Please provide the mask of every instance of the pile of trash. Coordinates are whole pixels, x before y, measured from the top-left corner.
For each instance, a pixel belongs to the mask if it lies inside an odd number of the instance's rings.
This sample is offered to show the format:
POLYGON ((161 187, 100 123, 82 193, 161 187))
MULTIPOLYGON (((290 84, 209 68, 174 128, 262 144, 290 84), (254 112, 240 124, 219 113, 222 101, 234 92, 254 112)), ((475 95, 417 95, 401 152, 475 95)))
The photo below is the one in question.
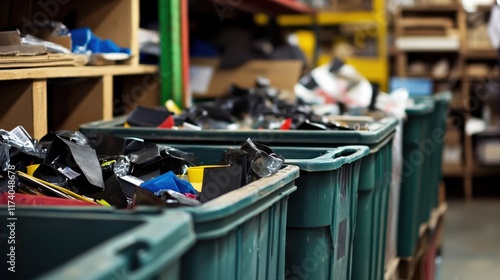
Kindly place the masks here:
POLYGON ((221 150, 220 160, 213 159, 216 165, 203 166, 194 154, 167 146, 149 143, 137 138, 122 138, 103 133, 98 134, 95 139, 90 140, 78 131, 61 131, 47 134, 39 140, 33 139, 20 125, 11 131, 0 130, 0 204, 7 204, 11 201, 18 205, 37 205, 112 206, 118 208, 132 208, 139 205, 154 205, 167 207, 196 206, 264 177, 272 175, 280 170, 284 162, 284 157, 275 154, 268 146, 247 140, 237 149, 221 150), (219 178, 222 173, 228 180, 223 187, 215 178, 219 178), (204 191, 204 185, 218 190, 209 189, 204 191))

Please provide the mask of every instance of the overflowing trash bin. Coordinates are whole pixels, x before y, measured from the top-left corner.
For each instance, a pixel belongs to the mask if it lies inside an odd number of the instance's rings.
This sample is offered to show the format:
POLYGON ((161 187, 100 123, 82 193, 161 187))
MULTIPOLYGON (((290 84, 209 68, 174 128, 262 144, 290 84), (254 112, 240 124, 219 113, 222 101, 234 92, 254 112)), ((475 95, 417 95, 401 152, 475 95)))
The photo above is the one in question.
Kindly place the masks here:
POLYGON ((393 118, 384 118, 378 121, 368 121, 364 118, 351 120, 342 120, 342 124, 347 128, 357 126, 359 130, 350 129, 321 131, 290 130, 286 131, 274 130, 187 130, 157 129, 149 127, 122 127, 126 117, 120 117, 111 121, 84 124, 80 128, 81 132, 92 138, 103 132, 123 137, 140 137, 156 143, 161 143, 177 147, 182 144, 197 145, 233 145, 238 144, 248 138, 270 145, 284 153, 281 147, 304 148, 330 148, 354 145, 367 145, 371 152, 361 160, 360 174, 357 197, 357 204, 352 211, 356 217, 353 221, 355 230, 352 236, 353 252, 350 266, 353 279, 364 279, 381 277, 384 272, 384 265, 389 188, 391 183, 392 169, 392 141, 398 121, 393 118))

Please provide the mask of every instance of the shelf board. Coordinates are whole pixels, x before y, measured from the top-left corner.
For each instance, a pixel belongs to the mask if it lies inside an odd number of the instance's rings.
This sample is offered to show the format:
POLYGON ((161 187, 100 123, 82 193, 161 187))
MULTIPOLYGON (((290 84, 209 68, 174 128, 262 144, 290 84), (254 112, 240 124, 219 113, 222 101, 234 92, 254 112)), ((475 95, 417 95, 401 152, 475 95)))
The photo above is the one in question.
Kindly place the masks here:
POLYGON ((262 13, 270 15, 289 14, 312 14, 316 11, 305 4, 295 0, 249 0, 239 1, 239 4, 235 5, 231 5, 230 1, 224 0, 211 0, 215 3, 221 6, 226 6, 250 13, 262 13))
POLYGON ((446 82, 451 80, 450 76, 448 76, 441 78, 434 77, 431 75, 425 75, 408 74, 407 77, 410 78, 427 78, 432 80, 436 82, 446 82))
POLYGON ((488 49, 490 50, 467 50, 462 54, 468 59, 498 59, 499 53, 498 55, 498 51, 493 49, 488 49))
POLYGON ((499 75, 495 74, 481 75, 477 75, 469 74, 465 77, 470 80, 472 81, 476 80, 476 79, 481 81, 488 80, 496 81, 499 79, 499 75))
POLYGON ((476 165, 475 167, 474 165, 472 172, 474 177, 475 176, 479 177, 483 176, 487 177, 488 176, 500 176, 500 166, 486 166, 476 165))
POLYGON ((448 164, 444 163, 443 166, 442 171, 442 175, 445 177, 462 177, 464 174, 464 168, 462 165, 454 164, 448 164))
POLYGON ((461 5, 455 4, 428 4, 426 5, 402 6, 401 5, 401 10, 403 11, 416 12, 454 12, 459 10, 460 6, 461 5))
POLYGON ((117 76, 124 75, 129 75, 152 74, 158 73, 158 67, 151 65, 139 65, 135 66, 125 65, 121 65, 117 66, 93 66, 71 67, 45 67, 35 68, 13 69, 8 69, 0 70, 0 80, 38 79, 57 78, 88 77, 95 77, 107 75, 117 76))
POLYGON ((477 7, 477 11, 482 12, 490 12, 492 8, 492 5, 478 5, 477 7))

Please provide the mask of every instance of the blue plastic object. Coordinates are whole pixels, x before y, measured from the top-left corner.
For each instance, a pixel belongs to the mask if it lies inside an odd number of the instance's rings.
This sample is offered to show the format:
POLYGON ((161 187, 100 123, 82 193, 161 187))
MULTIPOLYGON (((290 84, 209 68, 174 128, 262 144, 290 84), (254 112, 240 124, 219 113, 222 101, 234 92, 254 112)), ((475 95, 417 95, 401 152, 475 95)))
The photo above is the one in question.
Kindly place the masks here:
POLYGON ((70 32, 73 44, 73 49, 71 50, 75 53, 85 53, 90 50, 93 53, 122 53, 131 54, 131 50, 128 48, 122 48, 117 45, 109 39, 104 40, 94 35, 90 29, 91 28, 78 28, 80 29, 75 29, 70 32))
POLYGON ((411 96, 427 96, 432 95, 433 91, 433 81, 428 78, 412 78, 392 77, 390 81, 390 92, 399 89, 404 88, 408 90, 411 96))
POLYGON ((170 171, 160 176, 145 182, 141 186, 141 187, 155 193, 166 189, 173 190, 180 193, 186 193, 197 194, 196 190, 192 186, 189 182, 178 178, 172 171, 170 171))

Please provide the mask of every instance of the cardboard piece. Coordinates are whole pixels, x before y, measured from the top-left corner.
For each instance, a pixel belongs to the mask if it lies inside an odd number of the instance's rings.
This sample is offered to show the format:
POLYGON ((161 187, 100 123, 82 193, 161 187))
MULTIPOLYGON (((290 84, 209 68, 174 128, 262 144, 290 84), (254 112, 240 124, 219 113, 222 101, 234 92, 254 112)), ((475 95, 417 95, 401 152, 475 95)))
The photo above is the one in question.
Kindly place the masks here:
POLYGON ((88 63, 88 59, 86 55, 72 54, 48 54, 32 56, 21 55, 13 56, 2 56, 0 53, 0 69, 7 68, 24 68, 41 67, 64 66, 83 66, 88 63))
POLYGON ((4 32, 0 32, 0 56, 29 56, 42 55, 47 53, 46 47, 41 46, 33 46, 21 45, 21 39, 20 35, 18 31, 6 31, 4 32))
POLYGON ((280 90, 285 90, 290 92, 294 92, 294 87, 300 77, 302 69, 302 62, 298 60, 253 60, 233 69, 219 69, 219 59, 210 59, 192 58, 190 62, 191 73, 190 86, 193 92, 193 97, 198 98, 210 98, 221 97, 225 95, 232 84, 235 84, 241 87, 254 87, 257 76, 263 76, 269 79, 272 86, 280 90))

